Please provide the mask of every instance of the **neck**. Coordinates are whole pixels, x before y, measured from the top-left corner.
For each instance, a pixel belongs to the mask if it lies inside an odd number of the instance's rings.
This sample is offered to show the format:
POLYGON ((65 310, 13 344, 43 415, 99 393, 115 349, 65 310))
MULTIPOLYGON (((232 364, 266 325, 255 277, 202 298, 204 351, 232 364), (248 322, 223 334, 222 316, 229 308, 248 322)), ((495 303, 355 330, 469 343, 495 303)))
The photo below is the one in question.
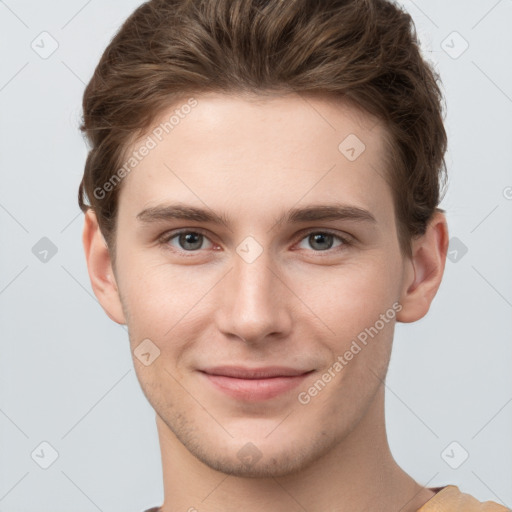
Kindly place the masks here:
POLYGON ((160 417, 156 417, 161 450, 164 482, 164 502, 161 512, 233 512, 243 510, 247 512, 277 512, 294 509, 321 512, 386 511, 415 512, 434 495, 434 491, 424 488, 402 470, 394 460, 390 451, 385 430, 384 411, 384 390, 382 385, 365 415, 350 433, 326 453, 321 454, 313 463, 296 473, 278 477, 262 478, 246 478, 225 474, 209 467, 192 455, 174 435, 160 417))

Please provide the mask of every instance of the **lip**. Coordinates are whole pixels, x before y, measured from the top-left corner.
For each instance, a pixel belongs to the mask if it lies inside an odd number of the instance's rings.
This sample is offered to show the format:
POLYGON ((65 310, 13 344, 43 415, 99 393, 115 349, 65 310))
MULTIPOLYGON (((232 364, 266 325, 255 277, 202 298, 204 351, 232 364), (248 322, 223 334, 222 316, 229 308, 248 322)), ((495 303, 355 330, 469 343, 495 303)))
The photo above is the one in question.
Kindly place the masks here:
POLYGON ((222 366, 199 371, 215 388, 234 398, 247 401, 257 401, 268 400, 291 390, 300 384, 313 370, 302 370, 284 367, 249 368, 230 366, 222 366))

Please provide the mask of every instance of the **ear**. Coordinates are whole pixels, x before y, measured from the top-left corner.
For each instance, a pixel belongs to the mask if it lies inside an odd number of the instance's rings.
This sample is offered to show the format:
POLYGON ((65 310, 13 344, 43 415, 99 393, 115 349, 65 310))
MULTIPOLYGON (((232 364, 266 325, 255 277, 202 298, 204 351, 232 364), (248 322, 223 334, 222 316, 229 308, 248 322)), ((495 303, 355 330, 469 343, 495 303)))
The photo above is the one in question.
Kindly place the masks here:
POLYGON ((407 258, 409 267, 405 277, 400 302, 402 309, 397 314, 397 321, 406 323, 416 321, 424 317, 428 311, 440 285, 445 266, 449 240, 448 235, 448 229, 445 214, 437 210, 427 226, 425 234, 412 241, 412 258, 407 258))
POLYGON ((96 216, 91 207, 85 214, 85 219, 82 238, 89 275, 93 290, 98 300, 106 313, 111 319, 117 323, 122 324, 126 323, 118 288, 115 278, 111 262, 110 252, 98 224, 96 216))

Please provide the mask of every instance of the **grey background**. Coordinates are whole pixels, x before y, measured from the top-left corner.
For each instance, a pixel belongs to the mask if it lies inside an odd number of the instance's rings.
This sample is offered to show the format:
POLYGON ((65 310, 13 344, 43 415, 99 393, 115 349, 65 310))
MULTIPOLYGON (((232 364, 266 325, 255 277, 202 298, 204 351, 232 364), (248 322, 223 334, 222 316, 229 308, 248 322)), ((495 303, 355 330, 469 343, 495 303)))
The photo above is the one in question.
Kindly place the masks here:
MULTIPOLYGON (((0 172, 0 222, 2 246, 0 261, 0 512, 139 511, 163 501, 161 464, 153 410, 146 401, 135 376, 125 328, 109 321, 91 291, 81 244, 82 215, 75 200, 87 150, 78 129, 83 90, 101 54, 118 27, 140 2, 131 0, 54 0, 42 2, 0 1, 0 172), (51 462, 51 448, 40 443, 47 441, 59 456, 46 470, 40 466, 51 462), (59 45, 53 54, 46 55, 54 41, 59 45)), ((452 238, 444 281, 428 315, 417 324, 398 324, 387 384, 387 416, 390 445, 399 464, 421 483, 430 486, 454 484, 481 500, 493 500, 512 508, 512 345, 511 341, 512 313, 512 122, 512 0, 450 1, 404 0, 403 4, 414 18, 425 54, 442 74, 447 104, 449 189, 441 207, 446 208, 452 238)))

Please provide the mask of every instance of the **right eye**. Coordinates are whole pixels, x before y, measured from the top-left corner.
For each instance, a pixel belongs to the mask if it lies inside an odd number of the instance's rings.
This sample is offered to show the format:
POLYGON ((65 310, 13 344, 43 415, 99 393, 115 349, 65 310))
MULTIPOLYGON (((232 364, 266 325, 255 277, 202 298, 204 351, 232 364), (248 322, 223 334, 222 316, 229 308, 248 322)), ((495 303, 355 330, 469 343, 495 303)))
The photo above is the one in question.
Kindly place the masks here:
MULTIPOLYGON (((202 247, 205 240, 209 240, 204 233, 198 230, 183 229, 178 231, 169 232, 163 235, 160 239, 160 244, 164 246, 170 246, 171 250, 178 252, 198 252, 202 247)), ((210 244, 214 245, 210 241, 210 244)))

